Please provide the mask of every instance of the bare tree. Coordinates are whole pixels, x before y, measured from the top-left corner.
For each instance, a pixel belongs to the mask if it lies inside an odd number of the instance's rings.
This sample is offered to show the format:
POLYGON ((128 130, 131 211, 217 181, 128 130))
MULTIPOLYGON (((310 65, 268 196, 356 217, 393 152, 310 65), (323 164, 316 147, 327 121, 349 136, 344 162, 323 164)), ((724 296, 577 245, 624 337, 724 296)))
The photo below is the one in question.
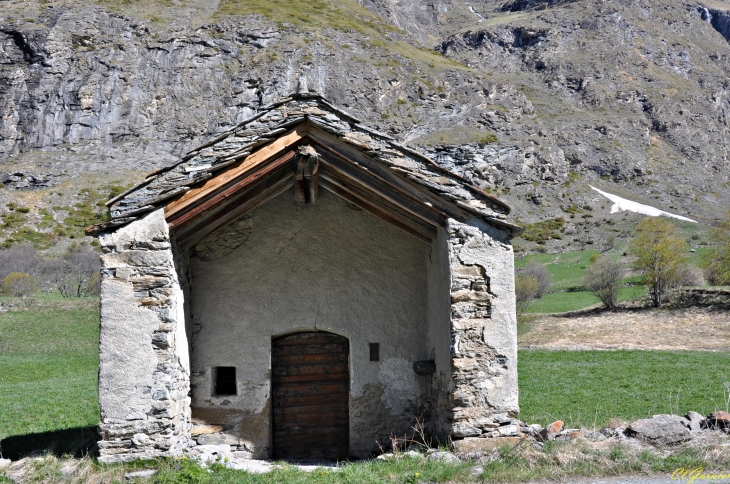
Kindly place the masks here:
POLYGON ((685 267, 681 270, 681 274, 679 280, 678 285, 684 287, 699 287, 704 286, 706 282, 703 271, 695 266, 689 263, 687 263, 685 267))
POLYGON ((84 297, 94 294, 94 290, 98 286, 97 282, 100 265, 99 253, 85 243, 81 245, 71 246, 63 258, 55 262, 53 269, 54 279, 56 286, 63 297, 84 297))
POLYGON ((548 292, 552 285, 552 277, 544 265, 534 262, 530 262, 525 268, 518 270, 518 273, 527 276, 529 276, 535 279, 537 283, 537 288, 533 298, 539 299, 548 292))
POLYGON ((608 257, 600 257, 591 265, 587 267, 583 278, 583 282, 586 289, 592 292, 599 298, 606 308, 612 310, 616 308, 618 301, 618 291, 620 286, 620 282, 625 275, 625 271, 621 263, 608 257))

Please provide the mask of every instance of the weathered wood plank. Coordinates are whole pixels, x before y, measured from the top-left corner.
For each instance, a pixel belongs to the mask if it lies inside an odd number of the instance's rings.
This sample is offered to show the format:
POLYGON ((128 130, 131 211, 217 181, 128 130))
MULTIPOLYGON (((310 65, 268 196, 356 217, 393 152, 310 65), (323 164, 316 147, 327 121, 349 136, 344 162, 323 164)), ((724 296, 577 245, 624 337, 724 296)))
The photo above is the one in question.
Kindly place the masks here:
POLYGON ((415 228, 421 229, 425 234, 436 234, 438 225, 424 220, 399 206, 380 196, 380 194, 346 178, 342 178, 341 174, 327 165, 323 165, 322 177, 327 179, 331 183, 338 185, 339 187, 368 202, 372 205, 386 211, 390 214, 401 219, 415 228))
POLYGON ((286 398, 290 396, 310 396, 336 394, 342 392, 346 393, 348 382, 345 378, 339 381, 329 381, 310 383, 292 382, 286 386, 282 385, 272 390, 272 395, 279 397, 286 398))
POLYGON ((314 143, 343 157, 351 159, 366 168, 372 173, 397 187, 405 194, 424 203, 430 203, 432 207, 449 217, 464 222, 470 214, 452 204, 446 203, 423 187, 418 185, 395 173, 377 161, 370 158, 356 148, 343 143, 335 136, 315 127, 309 127, 308 136, 314 143))
POLYGON ((348 361, 348 355, 342 351, 341 353, 319 354, 285 355, 287 356, 281 355, 277 356, 278 364, 282 366, 297 366, 303 364, 343 363, 348 361))
POLYGON ((344 402, 345 403, 313 405, 294 405, 286 406, 282 404, 275 406, 273 410, 275 415, 287 415, 291 416, 298 415, 321 415, 347 414, 348 404, 344 402))
POLYGON ((321 155, 323 167, 333 173, 337 174, 339 178, 348 182, 365 188, 427 223, 437 226, 444 226, 446 221, 445 214, 424 203, 405 194, 395 186, 363 170, 363 168, 329 151, 324 151, 321 155))
MULTIPOLYGON (((321 394, 312 396, 308 395, 303 396, 299 395, 293 396, 289 396, 277 395, 282 405, 287 407, 306 406, 316 406, 321 405, 342 403, 347 404, 349 400, 347 395, 331 394, 331 389, 330 391, 321 393, 321 394)), ((342 391, 342 389, 337 389, 338 391, 342 391)))
POLYGON ((294 366, 278 366, 272 370, 272 376, 319 375, 339 374, 347 372, 348 368, 347 363, 331 363, 327 364, 305 364, 294 366))
POLYGON ((274 175, 260 184, 254 186, 248 191, 241 193, 238 198, 232 199, 231 203, 235 208, 231 209, 227 203, 218 207, 188 226, 177 232, 178 238, 185 250, 195 245, 209 234, 242 216, 254 210, 271 199, 277 196, 290 188, 293 182, 290 174, 282 170, 281 175, 274 175), (246 200, 238 203, 242 199, 246 200))
POLYGON ((281 356, 307 354, 326 354, 344 350, 346 346, 339 343, 327 343, 318 345, 310 344, 306 344, 282 346, 276 346, 272 348, 272 355, 277 356, 281 356))
POLYGON ((343 341, 343 337, 331 333, 321 332, 310 332, 306 333, 299 333, 279 338, 275 340, 274 346, 277 347, 295 345, 318 344, 339 344, 345 346, 349 346, 347 340, 343 341))
POLYGON ((260 180, 265 178, 294 159, 294 152, 289 152, 279 157, 264 168, 256 171, 236 182, 217 192, 203 201, 194 205, 191 209, 177 216, 165 215, 171 229, 177 229, 189 223, 202 214, 211 210, 217 205, 219 205, 260 180))
POLYGON ((305 459, 309 458, 332 459, 348 455, 349 437, 349 373, 348 369, 349 349, 348 341, 344 337, 322 332, 297 333, 272 341, 272 409, 274 458, 287 459, 305 459))

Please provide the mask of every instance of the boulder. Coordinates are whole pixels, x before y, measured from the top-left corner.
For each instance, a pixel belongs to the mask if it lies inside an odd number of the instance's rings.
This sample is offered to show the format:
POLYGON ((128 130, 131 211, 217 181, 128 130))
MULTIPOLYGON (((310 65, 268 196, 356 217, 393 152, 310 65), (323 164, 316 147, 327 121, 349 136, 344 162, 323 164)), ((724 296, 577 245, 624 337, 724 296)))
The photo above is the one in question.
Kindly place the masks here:
POLYGON ((193 425, 190 431, 190 435, 193 436, 206 434, 210 434, 222 432, 223 427, 219 425, 209 425, 193 423, 193 425))
POLYGON ((702 415, 696 412, 690 411, 685 416, 687 428, 691 431, 700 431, 702 423, 705 419, 702 415))
POLYGON ((585 438, 583 431, 579 429, 565 429, 558 434, 555 439, 561 441, 567 441, 576 439, 581 438, 585 438))
POLYGON ((457 464, 461 462, 459 458, 452 453, 448 452, 437 451, 430 454, 427 457, 428 460, 433 460, 448 463, 452 463, 457 464))
POLYGON ((675 415, 661 414, 663 415, 656 415, 648 419, 644 419, 638 420, 630 424, 628 428, 624 432, 626 436, 631 437, 656 445, 668 445, 690 440, 692 436, 686 425, 687 420, 679 416, 675 415))
POLYGON ((545 441, 554 440, 558 435, 563 428, 564 422, 559 420, 550 424, 539 432, 538 439, 544 442, 545 441))
POLYGON ((239 441, 238 437, 231 435, 223 433, 207 433, 199 435, 195 438, 199 446, 216 445, 238 445, 239 441))
POLYGON ((520 429, 518 425, 505 425, 497 428, 496 430, 500 436, 516 436, 520 434, 520 429))
POLYGON ((715 411, 708 416, 703 423, 703 428, 715 430, 727 429, 730 428, 730 413, 723 411, 715 411))
POLYGON ((152 477, 153 475, 157 473, 157 469, 145 469, 147 470, 142 470, 125 473, 124 477, 126 480, 145 479, 152 477))
POLYGON ((456 422, 452 427, 452 435, 454 438, 458 438, 473 437, 481 435, 482 431, 480 429, 463 422, 456 422))

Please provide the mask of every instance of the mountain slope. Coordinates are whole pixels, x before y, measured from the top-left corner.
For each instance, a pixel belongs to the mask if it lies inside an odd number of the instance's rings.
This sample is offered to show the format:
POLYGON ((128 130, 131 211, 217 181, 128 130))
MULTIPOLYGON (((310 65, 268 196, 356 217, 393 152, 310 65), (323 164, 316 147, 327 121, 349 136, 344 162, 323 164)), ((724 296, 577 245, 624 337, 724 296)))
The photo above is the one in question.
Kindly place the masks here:
MULTIPOLYGON (((437 1, 426 4, 409 0, 318 1, 153 1, 100 1, 83 7, 64 1, 11 4, 0 15, 0 145, 0 208, 12 203, 29 208, 0 230, 0 240, 12 242, 30 238, 16 232, 23 226, 43 231, 45 246, 80 232, 68 219, 86 205, 98 213, 96 202, 118 188, 140 180, 145 173, 173 161, 179 154, 254 113, 257 108, 294 90, 299 79, 373 126, 419 147, 447 166, 509 201, 524 224, 562 216, 577 236, 606 228, 571 225, 570 216, 586 207, 600 211, 600 197, 588 187, 588 182, 612 193, 711 223, 730 202, 728 119, 730 111, 730 15, 730 2, 715 0, 711 5, 674 1, 585 0, 437 1)), ((547 242, 552 250, 565 246, 566 239, 547 242)))

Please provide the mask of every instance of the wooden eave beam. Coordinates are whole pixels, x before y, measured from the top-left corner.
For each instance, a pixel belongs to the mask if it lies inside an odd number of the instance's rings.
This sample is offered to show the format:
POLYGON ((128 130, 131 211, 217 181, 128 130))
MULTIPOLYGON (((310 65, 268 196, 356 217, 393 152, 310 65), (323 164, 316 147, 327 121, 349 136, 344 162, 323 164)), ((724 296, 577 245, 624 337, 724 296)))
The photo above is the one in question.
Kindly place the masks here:
POLYGON ((167 219, 171 229, 177 229, 184 226, 203 214, 212 210, 219 205, 256 182, 263 179, 267 178, 270 174, 288 164, 294 159, 295 154, 293 151, 289 151, 266 165, 266 166, 233 183, 205 198, 205 200, 198 203, 191 202, 190 209, 177 217, 167 219))
POLYGON ((172 220, 187 210, 194 204, 211 196, 216 192, 226 187, 226 185, 256 170, 266 161, 294 145, 306 136, 307 130, 305 123, 301 123, 290 130, 237 163, 222 171, 200 187, 191 189, 178 199, 168 204, 165 208, 165 219, 172 220))
POLYGON ((342 189, 348 191, 357 197, 369 203, 370 205, 390 214, 392 218, 396 218, 427 235, 435 238, 439 225, 435 223, 423 220, 415 216, 411 213, 392 203, 385 199, 376 192, 374 192, 363 186, 341 177, 338 173, 330 171, 330 167, 324 165, 320 175, 327 179, 331 185, 336 185, 342 189))
POLYGON ((357 164, 382 180, 396 187, 402 192, 424 204, 428 205, 450 218, 463 222, 469 218, 471 214, 455 205, 443 200, 423 187, 394 172, 379 162, 370 158, 355 147, 341 140, 335 136, 319 128, 310 125, 308 129, 309 138, 319 146, 357 164))
POLYGON ((247 214, 284 192, 293 186, 293 179, 288 165, 269 177, 260 181, 242 192, 238 193, 236 197, 219 206, 213 211, 194 223, 184 227, 175 233, 184 250, 191 248, 213 232, 247 214))
POLYGON ((363 189, 371 192, 427 223, 436 226, 445 226, 447 215, 410 196, 395 186, 370 173, 357 164, 329 150, 321 150, 322 168, 337 175, 340 179, 347 180, 363 189))

